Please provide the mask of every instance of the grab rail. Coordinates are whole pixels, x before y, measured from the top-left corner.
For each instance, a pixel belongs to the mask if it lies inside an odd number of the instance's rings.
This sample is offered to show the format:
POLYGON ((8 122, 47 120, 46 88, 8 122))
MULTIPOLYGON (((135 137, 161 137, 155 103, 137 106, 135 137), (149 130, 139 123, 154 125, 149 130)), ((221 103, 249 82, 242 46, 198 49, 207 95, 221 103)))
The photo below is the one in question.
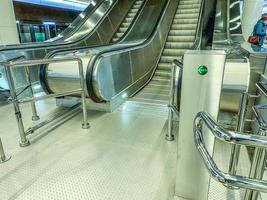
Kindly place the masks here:
MULTIPOLYGON (((177 69, 182 70, 183 70, 183 63, 179 60, 175 59, 174 61, 173 59, 173 65, 171 77, 170 96, 169 103, 168 108, 169 106, 168 123, 168 128, 166 136, 166 140, 168 141, 172 141, 174 140, 174 136, 172 132, 173 122, 173 114, 175 113, 178 118, 179 116, 179 112, 177 106, 174 102, 175 100, 175 96, 176 92, 175 90, 177 75, 177 69)), ((178 83, 178 87, 180 86, 181 80, 181 73, 179 73, 178 83)))
POLYGON ((200 34, 202 34, 203 26, 204 22, 203 24, 204 20, 203 22, 203 14, 204 10, 205 0, 202 0, 201 3, 199 16, 198 20, 199 18, 198 22, 195 37, 194 46, 193 44, 193 49, 199 49, 201 44, 202 38, 200 34))
MULTIPOLYGON (((4 62, 0 63, 0 65, 4 65, 7 76, 9 87, 10 89, 11 101, 13 104, 19 132, 20 136, 20 146, 23 147, 30 145, 27 135, 32 134, 37 128, 30 127, 26 133, 25 131, 19 104, 24 103, 31 103, 34 108, 34 117, 38 117, 36 112, 36 108, 34 103, 37 101, 43 100, 54 97, 61 97, 70 95, 75 94, 80 94, 82 103, 83 115, 83 122, 82 127, 85 129, 89 128, 89 124, 87 120, 86 99, 85 85, 83 68, 83 64, 81 59, 77 57, 65 57, 67 58, 48 59, 36 60, 32 60, 12 62, 4 62), (15 89, 15 85, 13 77, 12 68, 27 67, 25 68, 32 67, 38 67, 38 65, 42 64, 59 63, 64 62, 76 62, 78 65, 80 85, 80 88, 73 90, 56 93, 49 95, 44 95, 36 98, 31 90, 30 96, 23 99, 19 99, 15 89)), ((39 128, 53 121, 50 120, 46 120, 45 122, 41 122, 38 126, 34 126, 39 128)), ((31 89, 31 81, 30 74, 27 74, 26 78, 31 89)))
POLYGON ((219 169, 206 148, 203 135, 203 124, 205 124, 215 137, 225 142, 235 144, 258 147, 267 148, 267 137, 258 135, 246 135, 238 132, 228 131, 221 127, 217 123, 208 113, 204 112, 199 112, 195 118, 194 123, 194 137, 196 146, 203 160, 206 167, 210 174, 213 178, 227 186, 235 187, 244 188, 248 190, 254 190, 260 192, 267 192, 267 181, 244 177, 245 176, 235 176, 225 173, 219 169))

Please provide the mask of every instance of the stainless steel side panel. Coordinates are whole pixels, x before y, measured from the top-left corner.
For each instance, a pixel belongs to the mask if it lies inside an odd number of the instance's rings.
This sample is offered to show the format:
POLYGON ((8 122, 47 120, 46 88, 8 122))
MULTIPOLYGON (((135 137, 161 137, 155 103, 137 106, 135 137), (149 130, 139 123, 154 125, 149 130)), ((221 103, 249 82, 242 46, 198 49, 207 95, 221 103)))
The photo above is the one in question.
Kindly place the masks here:
POLYGON ((92 80, 88 86, 91 87, 94 94, 98 99, 108 101, 120 96, 130 96, 148 81, 159 59, 162 50, 175 12, 179 1, 173 1, 159 0, 156 4, 154 0, 147 3, 147 10, 144 14, 143 18, 140 17, 138 31, 130 33, 127 39, 132 40, 131 45, 127 44, 127 40, 124 40, 125 44, 121 44, 121 48, 114 46, 114 49, 110 48, 108 53, 98 53, 88 67, 88 71, 92 70, 92 80), (152 26, 155 21, 159 22, 155 30, 152 26), (144 40, 146 34, 149 39, 144 40), (153 30, 152 35, 148 30, 153 30))
MULTIPOLYGON (((179 135, 177 139, 178 144, 177 169, 176 178, 175 195, 188 199, 201 200, 207 199, 210 177, 195 146, 192 134, 194 118, 199 111, 205 111, 211 114, 216 120, 219 110, 219 105, 223 79, 226 53, 223 51, 187 51, 184 56, 184 61, 182 85, 181 100, 180 114, 179 131, 179 135), (208 73, 201 75, 197 72, 200 65, 205 65, 208 69, 208 73)), ((210 134, 205 134, 205 143, 210 153, 213 154, 214 142, 214 137, 210 134)), ((204 129, 205 133, 208 130, 204 129)))
MULTIPOLYGON (((63 51, 67 49, 76 48, 82 48, 86 47, 91 46, 101 45, 109 43, 115 31, 119 25, 134 2, 134 0, 96 0, 94 6, 90 6, 82 13, 79 16, 70 26, 68 29, 55 39, 46 41, 41 43, 16 45, 4 46, 0 47, 0 61, 6 61, 12 58, 14 54, 19 55, 24 55, 26 59, 39 59, 48 58, 56 52, 63 51)), ((2 78, 0 78, 0 87, 8 89, 6 82, 6 76, 4 70, 0 65, 0 73, 2 74, 2 78)), ((38 75, 38 69, 31 71, 33 80, 39 80, 38 75)))

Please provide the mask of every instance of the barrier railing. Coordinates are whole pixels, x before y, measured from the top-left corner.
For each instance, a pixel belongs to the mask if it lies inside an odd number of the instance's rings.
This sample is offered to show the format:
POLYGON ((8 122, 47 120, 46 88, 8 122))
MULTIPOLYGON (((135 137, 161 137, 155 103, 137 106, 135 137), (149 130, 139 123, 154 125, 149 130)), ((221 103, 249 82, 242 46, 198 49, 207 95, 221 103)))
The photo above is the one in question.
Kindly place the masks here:
POLYGON ((89 128, 89 124, 87 121, 86 98, 84 77, 82 60, 77 57, 69 57, 65 58, 48 59, 38 60, 32 60, 11 62, 7 62, 1 63, 5 68, 6 72, 11 95, 10 100, 13 104, 19 132, 20 136, 20 146, 23 147, 30 145, 30 143, 27 137, 30 134, 34 133, 34 131, 52 122, 55 118, 42 122, 35 126, 29 128, 27 132, 25 131, 19 104, 26 103, 31 103, 33 114, 33 120, 39 119, 39 115, 38 117, 35 104, 36 101, 44 100, 50 98, 62 97, 70 95, 78 94, 82 95, 81 96, 83 115, 83 119, 82 128, 89 128), (32 88, 30 75, 28 72, 28 67, 37 67, 38 65, 56 63, 61 63, 63 62, 77 62, 78 64, 79 75, 80 83, 80 88, 74 90, 57 93, 45 95, 44 96, 36 97, 34 96, 32 88), (26 67, 26 77, 28 85, 19 92, 17 94, 11 69, 16 67, 26 67), (30 97, 22 99, 18 99, 19 95, 28 89, 30 87, 30 97))
MULTIPOLYGON (((267 181, 261 180, 263 175, 266 158, 267 139, 266 134, 267 129, 260 128, 258 135, 252 134, 244 134, 240 132, 228 131, 221 127, 217 123, 208 113, 204 112, 199 112, 196 117, 194 123, 194 137, 196 146, 202 158, 207 169, 212 177, 226 186, 242 188, 247 189, 245 196, 245 200, 256 200, 258 196, 258 192, 267 192, 267 181), (237 145, 254 146, 256 148, 250 171, 249 178, 248 177, 233 175, 225 173, 219 169, 206 148, 204 139, 203 134, 203 125, 205 124, 215 137, 225 142, 237 145)), ((260 120, 262 120, 262 117, 256 116, 260 120)), ((253 107, 259 112, 258 107, 253 107)))

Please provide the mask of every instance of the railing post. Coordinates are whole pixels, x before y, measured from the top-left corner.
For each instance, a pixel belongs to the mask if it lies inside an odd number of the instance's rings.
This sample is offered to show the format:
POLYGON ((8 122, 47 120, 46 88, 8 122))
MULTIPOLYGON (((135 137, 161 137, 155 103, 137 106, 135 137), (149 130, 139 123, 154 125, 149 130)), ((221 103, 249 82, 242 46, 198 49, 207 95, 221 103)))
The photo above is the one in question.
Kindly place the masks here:
MULTIPOLYGON (((29 90, 30 88, 30 93, 31 97, 34 97, 34 93, 32 88, 32 84, 30 75, 29 68, 27 65, 25 68, 25 72, 27 83, 30 85, 29 90)), ((32 120, 34 121, 38 121, 40 118, 37 113, 37 111, 36 107, 35 102, 31 102, 32 114, 33 114, 32 116, 32 120)))
POLYGON ((172 76, 170 90, 169 108, 168 121, 168 128, 166 136, 166 140, 168 141, 172 141, 174 140, 174 136, 172 132, 173 126, 173 112, 171 108, 174 104, 175 92, 176 94, 175 90, 175 86, 176 76, 177 67, 174 63, 174 65, 172 69, 172 76))
POLYGON ((1 137, 0 140, 0 164, 8 161, 9 159, 10 161, 11 156, 6 156, 6 154, 5 154, 2 142, 1 137))
POLYGON ((78 60, 79 71, 80 81, 80 86, 82 90, 81 95, 82 104, 83 116, 83 122, 82 127, 83 129, 87 129, 90 128, 90 125, 87 120, 87 113, 86 102, 86 98, 85 85, 83 69, 83 65, 81 60, 78 60))
MULTIPOLYGON (((255 179, 262 180, 265 167, 266 163, 266 149, 257 147, 258 148, 255 148, 254 154, 250 170, 249 177, 250 178, 255 179)), ((250 190, 246 190, 244 200, 257 200, 258 198, 259 192, 257 191, 250 190)), ((267 136, 267 130, 260 128, 258 132, 258 134, 263 136, 267 136)))
MULTIPOLYGON (((241 95, 240 103, 239 108, 237 124, 236 128, 236 132, 243 132, 244 127, 245 117, 248 100, 248 96, 249 96, 247 92, 243 92, 241 95)), ((232 146, 231 157, 230 156, 229 172, 231 175, 235 175, 237 171, 238 161, 239 163, 240 150, 241 146, 236 144, 232 146)))
POLYGON ((23 123, 20 108, 17 97, 15 87, 14 81, 12 75, 10 66, 6 65, 5 64, 5 68, 9 85, 10 89, 10 94, 12 99, 13 107, 14 105, 15 114, 18 126, 18 128, 20 136, 20 146, 23 147, 29 146, 30 144, 29 140, 27 139, 23 123))

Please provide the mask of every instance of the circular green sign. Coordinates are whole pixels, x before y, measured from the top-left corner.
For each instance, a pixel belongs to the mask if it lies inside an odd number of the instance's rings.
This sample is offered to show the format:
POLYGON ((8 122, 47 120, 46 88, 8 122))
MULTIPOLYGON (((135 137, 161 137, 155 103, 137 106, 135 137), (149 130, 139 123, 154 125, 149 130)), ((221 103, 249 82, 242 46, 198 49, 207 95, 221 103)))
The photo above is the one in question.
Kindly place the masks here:
POLYGON ((204 65, 202 65, 198 67, 198 71, 197 69, 199 75, 204 75, 208 73, 208 68, 204 65))

